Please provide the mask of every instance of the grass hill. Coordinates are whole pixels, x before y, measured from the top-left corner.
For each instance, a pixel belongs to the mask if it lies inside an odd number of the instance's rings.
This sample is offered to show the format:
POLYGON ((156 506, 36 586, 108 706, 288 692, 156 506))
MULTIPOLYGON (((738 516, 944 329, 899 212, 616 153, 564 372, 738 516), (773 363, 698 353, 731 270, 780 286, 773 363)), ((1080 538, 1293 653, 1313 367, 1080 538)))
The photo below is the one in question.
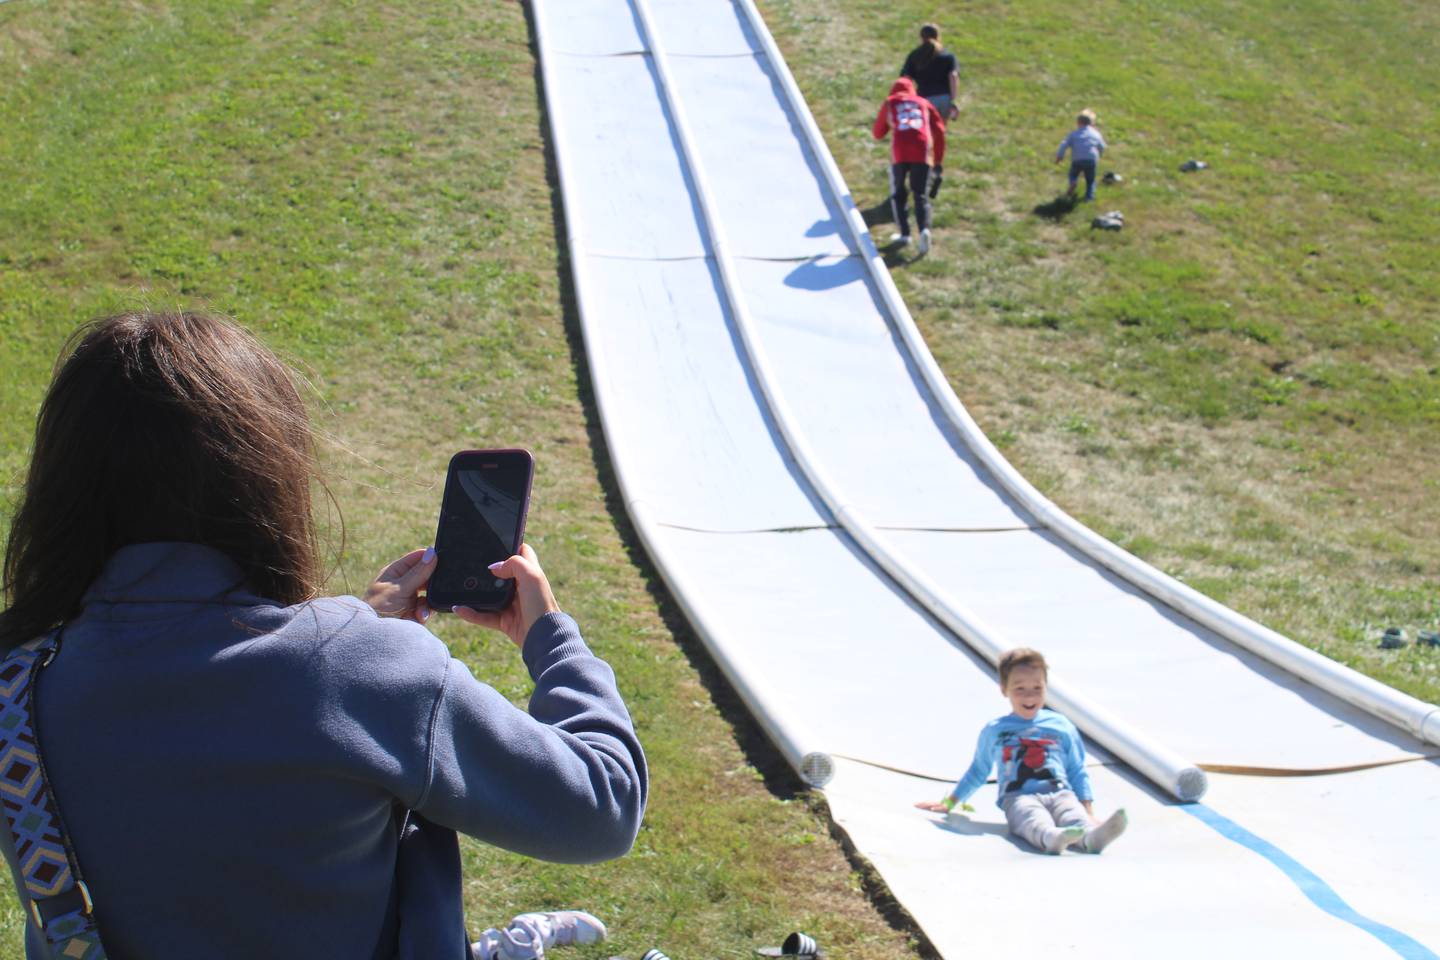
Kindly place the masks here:
MULTIPOLYGON (((610 924, 611 941, 575 951, 575 957, 638 956, 654 945, 675 956, 742 957, 801 928, 847 958, 906 957, 912 948, 865 894, 865 882, 830 835, 818 801, 804 794, 737 704, 650 568, 624 518, 587 388, 585 360, 555 230, 557 203, 547 179, 547 145, 524 6, 437 0, 401 5, 269 0, 106 3, 17 1, 0 5, 0 405, 0 472, 8 501, 21 481, 36 410, 60 344, 79 320, 135 306, 204 306, 234 315, 292 358, 310 378, 328 474, 345 530, 330 517, 335 591, 358 591, 388 558, 431 541, 447 457, 461 447, 526 445, 536 453, 539 472, 528 532, 564 606, 578 619, 591 645, 614 665, 653 767, 651 808, 633 854, 615 863, 582 868, 542 864, 467 842, 467 912, 474 932, 528 909, 585 907, 610 924)), ((530 681, 509 642, 448 622, 436 630, 477 674, 522 703, 530 681)), ((0 897, 0 958, 20 958, 21 916, 9 892, 0 897)))

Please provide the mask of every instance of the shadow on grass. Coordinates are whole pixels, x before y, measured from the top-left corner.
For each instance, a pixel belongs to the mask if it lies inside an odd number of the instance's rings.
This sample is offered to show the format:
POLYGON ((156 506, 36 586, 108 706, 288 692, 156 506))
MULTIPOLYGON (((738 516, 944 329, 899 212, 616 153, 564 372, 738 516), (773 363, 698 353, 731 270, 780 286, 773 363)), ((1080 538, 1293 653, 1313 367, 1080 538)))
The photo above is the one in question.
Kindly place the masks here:
POLYGON ((1041 218, 1058 222, 1073 212, 1079 205, 1079 200, 1073 195, 1062 194, 1049 201, 1038 205, 1033 208, 1032 212, 1041 218))
MULTIPOLYGON (((768 792, 780 799, 801 799, 812 809, 823 812, 833 834, 862 880, 863 889, 876 910, 891 927, 906 934, 924 960, 940 960, 940 954, 905 908, 896 900, 874 866, 859 853, 828 812, 823 793, 810 789, 773 745, 708 652, 651 561, 629 517, 608 450, 595 399, 578 309, 571 264, 565 210, 551 130, 532 5, 524 4, 538 98, 539 133, 544 151, 547 184, 551 195, 552 223, 557 243, 557 278, 564 326, 593 460, 605 501, 627 555, 640 574, 664 624, 675 639, 729 727, 745 757, 762 778, 768 792)), ((888 211, 888 201, 880 205, 888 211)))
POLYGON ((894 213, 888 197, 875 205, 861 210, 862 217, 867 227, 872 227, 894 223, 894 213))
POLYGON ((888 269, 905 269, 922 259, 926 254, 920 254, 913 244, 904 244, 897 240, 893 240, 878 249, 888 269), (908 257, 905 252, 909 253, 908 257))

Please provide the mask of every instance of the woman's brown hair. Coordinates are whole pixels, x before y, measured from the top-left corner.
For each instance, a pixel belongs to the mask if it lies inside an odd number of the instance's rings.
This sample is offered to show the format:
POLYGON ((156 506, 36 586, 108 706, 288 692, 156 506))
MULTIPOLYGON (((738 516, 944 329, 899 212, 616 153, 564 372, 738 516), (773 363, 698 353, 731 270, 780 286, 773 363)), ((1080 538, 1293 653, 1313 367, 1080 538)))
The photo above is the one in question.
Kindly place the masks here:
POLYGON ((938 26, 932 23, 927 23, 920 28, 921 52, 918 65, 922 69, 930 64, 942 48, 939 40, 940 34, 938 26))
POLYGON ((129 313, 94 321, 78 330, 67 344, 39 413, 28 477, 9 532, 2 581, 8 607, 0 617, 0 649, 11 649, 77 616, 84 593, 116 550, 130 543, 181 541, 206 544, 228 555, 243 571, 249 588, 264 597, 289 605, 315 596, 320 583, 319 547, 310 493, 316 465, 314 442, 304 404, 287 367, 254 337, 229 319, 187 313, 129 313))

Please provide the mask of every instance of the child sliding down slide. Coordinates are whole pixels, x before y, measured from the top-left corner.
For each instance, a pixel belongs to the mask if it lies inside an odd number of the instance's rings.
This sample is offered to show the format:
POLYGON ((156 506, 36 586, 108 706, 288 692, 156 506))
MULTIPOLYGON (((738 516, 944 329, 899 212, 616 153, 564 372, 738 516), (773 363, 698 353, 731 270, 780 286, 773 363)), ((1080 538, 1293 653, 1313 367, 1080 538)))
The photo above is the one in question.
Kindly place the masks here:
POLYGON ((1057 855, 1069 847, 1097 855, 1124 831, 1128 822, 1125 810, 1119 810, 1101 824, 1094 821, 1092 789, 1085 767, 1085 750, 1079 732, 1066 717, 1044 706, 1049 668, 1042 654, 1024 647, 1006 652, 999 661, 1000 690, 1011 701, 1012 713, 989 722, 981 731, 972 765, 955 787, 939 802, 921 801, 915 807, 947 814, 958 805, 964 811, 974 811, 965 801, 986 782, 992 769, 997 769, 997 803, 1005 813, 1010 832, 1043 851, 1057 855))

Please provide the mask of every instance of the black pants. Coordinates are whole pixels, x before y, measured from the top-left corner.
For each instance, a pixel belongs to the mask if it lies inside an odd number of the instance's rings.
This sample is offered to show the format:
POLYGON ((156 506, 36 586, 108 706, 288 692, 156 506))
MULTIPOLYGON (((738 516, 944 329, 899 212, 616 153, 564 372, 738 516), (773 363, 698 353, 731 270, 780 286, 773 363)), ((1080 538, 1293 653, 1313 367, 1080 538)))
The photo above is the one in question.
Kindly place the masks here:
POLYGON ((905 236, 910 236, 908 208, 909 195, 912 191, 915 197, 916 221, 919 229, 923 231, 930 228, 931 210, 928 188, 931 166, 921 163, 897 163, 890 166, 891 195, 892 211, 900 233, 905 236))

